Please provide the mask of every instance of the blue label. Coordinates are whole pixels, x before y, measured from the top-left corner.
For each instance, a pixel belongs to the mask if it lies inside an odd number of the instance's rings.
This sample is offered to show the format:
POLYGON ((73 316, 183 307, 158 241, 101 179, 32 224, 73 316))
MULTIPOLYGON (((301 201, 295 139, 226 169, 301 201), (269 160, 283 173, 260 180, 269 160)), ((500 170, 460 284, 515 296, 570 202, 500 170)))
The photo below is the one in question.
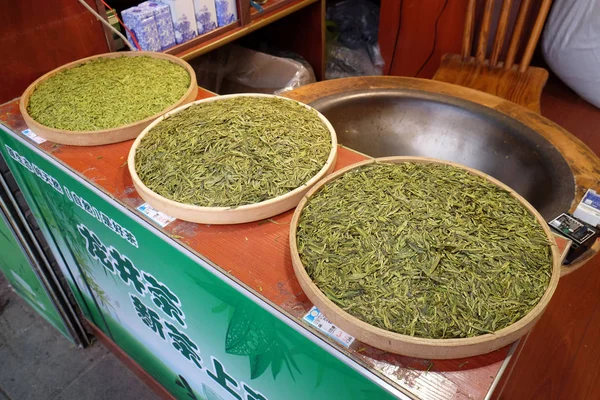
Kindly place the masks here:
POLYGON ((595 209, 600 211, 600 195, 597 194, 594 190, 588 189, 588 190, 585 195, 581 202, 581 203, 589 206, 595 209))
POLYGON ((328 336, 336 341, 346 347, 350 347, 354 341, 354 337, 353 337, 337 327, 322 314, 317 308, 313 306, 309 312, 305 315, 303 319, 311 325, 324 333, 328 336))

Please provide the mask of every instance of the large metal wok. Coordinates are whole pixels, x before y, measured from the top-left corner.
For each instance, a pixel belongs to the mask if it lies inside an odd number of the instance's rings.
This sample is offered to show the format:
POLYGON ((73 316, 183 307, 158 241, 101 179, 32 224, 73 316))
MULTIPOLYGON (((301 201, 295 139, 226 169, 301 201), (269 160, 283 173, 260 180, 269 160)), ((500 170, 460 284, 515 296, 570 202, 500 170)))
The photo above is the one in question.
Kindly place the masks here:
POLYGON ((338 140, 341 144, 370 156, 377 157, 397 155, 430 157, 457 162, 484 172, 498 179, 511 187, 524 197, 548 220, 569 209, 575 195, 575 181, 569 166, 559 151, 546 139, 528 126, 493 109, 462 99, 442 94, 409 89, 372 89, 340 93, 321 98, 310 104, 325 115, 336 129, 338 140))

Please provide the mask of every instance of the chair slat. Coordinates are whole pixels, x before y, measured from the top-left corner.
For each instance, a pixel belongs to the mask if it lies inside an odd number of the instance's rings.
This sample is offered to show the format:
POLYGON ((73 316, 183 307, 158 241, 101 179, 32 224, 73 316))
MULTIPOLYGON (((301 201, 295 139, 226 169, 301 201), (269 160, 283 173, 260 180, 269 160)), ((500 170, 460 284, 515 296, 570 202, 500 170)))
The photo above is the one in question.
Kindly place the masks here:
POLYGON ((490 66, 495 67, 498 65, 498 60, 503 48, 507 29, 508 21, 512 4, 512 0, 504 0, 502 6, 501 12, 499 18, 495 39, 490 60, 490 66))
POLYGON ((528 12, 531 1, 529 0, 522 0, 513 32, 504 67, 508 69, 513 67, 520 40, 528 12))
POLYGON ((524 72, 528 67, 531 61, 532 56, 540 36, 548 13, 551 5, 551 0, 543 0, 531 34, 519 66, 519 71, 524 72))
POLYGON ((462 50, 461 55, 463 60, 469 59, 471 55, 473 35, 476 0, 469 0, 466 15, 464 29, 462 45, 462 50))
POLYGON ((477 48, 476 57, 476 61, 479 63, 485 62, 487 46, 489 36, 491 17, 493 6, 494 0, 486 0, 485 5, 483 19, 479 34, 478 44, 477 48))

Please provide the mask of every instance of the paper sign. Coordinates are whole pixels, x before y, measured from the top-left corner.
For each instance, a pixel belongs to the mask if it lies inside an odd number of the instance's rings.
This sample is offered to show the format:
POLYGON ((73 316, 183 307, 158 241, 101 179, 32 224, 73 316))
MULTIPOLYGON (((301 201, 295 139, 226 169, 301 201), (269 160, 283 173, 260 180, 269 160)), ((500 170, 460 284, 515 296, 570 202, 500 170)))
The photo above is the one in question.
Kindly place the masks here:
POLYGON ((26 136, 35 142, 35 143, 40 144, 41 144, 47 141, 43 138, 37 135, 29 129, 27 129, 22 131, 22 134, 26 136))
POLYGON ((354 341, 356 339, 337 327, 328 320, 317 308, 313 306, 309 312, 305 315, 303 319, 313 326, 320 330, 327 335, 338 342, 346 347, 350 347, 354 341))
POLYGON ((163 228, 171 222, 175 220, 176 218, 167 215, 151 207, 148 203, 143 203, 145 204, 140 205, 137 209, 160 226, 163 228))
POLYGON ((573 216, 593 226, 597 226, 600 222, 600 196, 593 189, 588 189, 586 193, 574 212, 573 216))

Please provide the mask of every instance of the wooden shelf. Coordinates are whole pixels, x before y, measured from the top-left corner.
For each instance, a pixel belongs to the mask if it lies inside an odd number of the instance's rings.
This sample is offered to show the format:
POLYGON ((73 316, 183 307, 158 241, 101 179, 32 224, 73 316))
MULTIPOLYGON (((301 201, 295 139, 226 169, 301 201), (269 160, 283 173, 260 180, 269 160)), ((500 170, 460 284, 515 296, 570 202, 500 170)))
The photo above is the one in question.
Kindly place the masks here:
POLYGON ((202 52, 196 52, 196 51, 209 43, 212 39, 225 38, 232 32, 241 28, 241 23, 239 20, 231 24, 217 28, 207 33, 198 36, 188 41, 170 48, 162 52, 180 57, 187 60, 204 53, 210 51, 210 49, 202 52), (188 54, 189 53, 192 55, 185 57, 184 55, 188 54))
POLYGON ((263 13, 260 13, 252 7, 250 13, 251 17, 249 23, 242 25, 241 19, 232 24, 222 27, 203 35, 197 37, 185 43, 180 44, 165 51, 165 52, 182 58, 188 60, 209 52, 224 45, 242 37, 260 28, 265 26, 321 0, 270 0, 263 8, 263 13))

